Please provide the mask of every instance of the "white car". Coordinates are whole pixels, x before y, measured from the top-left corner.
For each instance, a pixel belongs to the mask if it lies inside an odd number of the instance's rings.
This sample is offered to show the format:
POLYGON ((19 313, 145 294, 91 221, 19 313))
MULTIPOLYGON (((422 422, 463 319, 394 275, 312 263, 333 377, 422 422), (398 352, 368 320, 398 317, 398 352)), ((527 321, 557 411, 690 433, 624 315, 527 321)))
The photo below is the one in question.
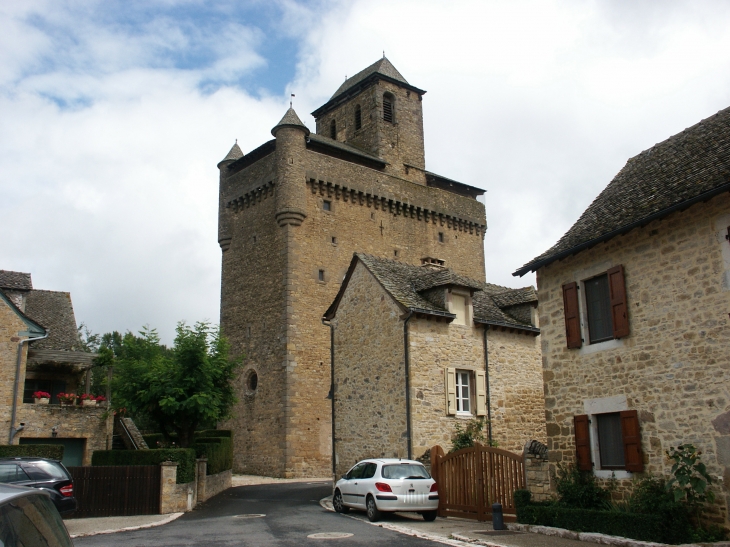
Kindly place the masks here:
POLYGON ((354 466, 335 484, 333 496, 333 507, 339 513, 347 513, 351 508, 365 510, 370 521, 375 522, 380 518, 382 512, 419 512, 427 522, 435 520, 439 501, 437 485, 427 470, 420 462, 402 459, 370 459, 361 461, 354 466))

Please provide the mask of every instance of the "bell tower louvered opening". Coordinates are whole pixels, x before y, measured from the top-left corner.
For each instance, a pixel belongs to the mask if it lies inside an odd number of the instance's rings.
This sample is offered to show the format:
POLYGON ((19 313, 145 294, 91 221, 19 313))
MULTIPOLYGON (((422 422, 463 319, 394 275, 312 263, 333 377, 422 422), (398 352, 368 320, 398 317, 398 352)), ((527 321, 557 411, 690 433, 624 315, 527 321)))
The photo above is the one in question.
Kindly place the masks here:
POLYGON ((330 136, 333 140, 337 140, 337 135, 336 120, 332 118, 330 125, 330 136))
POLYGON ((357 130, 361 129, 362 125, 362 121, 361 108, 359 104, 355 106, 355 129, 357 130))
POLYGON ((395 97, 390 93, 385 93, 383 96, 383 120, 389 123, 394 123, 394 109, 395 97))

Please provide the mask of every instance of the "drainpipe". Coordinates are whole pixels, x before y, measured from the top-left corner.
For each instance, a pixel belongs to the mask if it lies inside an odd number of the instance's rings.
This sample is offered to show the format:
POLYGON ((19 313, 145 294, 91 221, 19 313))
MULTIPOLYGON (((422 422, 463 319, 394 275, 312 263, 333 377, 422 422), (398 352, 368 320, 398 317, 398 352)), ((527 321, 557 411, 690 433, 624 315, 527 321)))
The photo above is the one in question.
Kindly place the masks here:
POLYGON ((491 447, 492 443, 492 433, 491 410, 491 399, 490 388, 489 371, 488 348, 488 335, 489 325, 484 324, 484 347, 485 369, 486 391, 488 430, 488 440, 491 447))
POLYGON ((22 359, 22 345, 34 341, 44 339, 48 337, 50 331, 46 331, 44 336, 22 340, 18 343, 18 347, 16 369, 15 378, 10 425, 8 444, 12 444, 14 437, 22 428, 18 429, 15 428, 15 422, 17 414, 17 402, 20 379, 20 374, 22 359))
POLYGON ((331 399, 331 426, 332 448, 332 472, 336 483, 336 468, 335 425, 335 405, 334 382, 334 325, 322 318, 321 323, 330 328, 330 350, 331 372, 331 384, 329 393, 327 398, 331 399))
POLYGON ((412 441, 411 418, 410 389, 409 354, 409 337, 408 324, 413 315, 413 311, 409 311, 408 315, 404 322, 404 343, 405 375, 406 414, 407 440, 407 455, 408 459, 412 459, 412 441))

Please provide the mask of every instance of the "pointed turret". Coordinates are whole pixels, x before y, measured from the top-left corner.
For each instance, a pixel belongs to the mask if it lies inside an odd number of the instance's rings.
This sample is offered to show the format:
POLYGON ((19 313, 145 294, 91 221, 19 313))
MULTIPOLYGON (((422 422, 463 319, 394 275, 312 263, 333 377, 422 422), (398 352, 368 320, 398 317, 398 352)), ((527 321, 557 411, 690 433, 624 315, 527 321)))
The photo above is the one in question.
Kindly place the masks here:
POLYGON ((271 131, 272 134, 275 138, 277 132, 280 128, 287 127, 299 128, 305 131, 306 136, 310 134, 310 130, 306 126, 300 119, 292 107, 290 107, 287 111, 284 116, 280 121, 271 131))
POLYGON ((225 158, 218 163, 218 167, 220 168, 221 164, 228 162, 232 162, 237 160, 243 157, 244 155, 240 148, 236 142, 233 146, 228 153, 225 158))
POLYGON ((276 161, 278 178, 276 195, 277 205, 276 219, 280 226, 290 225, 299 226, 306 217, 306 213, 302 206, 306 203, 305 185, 304 156, 306 152, 306 138, 311 132, 301 121, 291 106, 282 119, 271 131, 276 139, 276 161))

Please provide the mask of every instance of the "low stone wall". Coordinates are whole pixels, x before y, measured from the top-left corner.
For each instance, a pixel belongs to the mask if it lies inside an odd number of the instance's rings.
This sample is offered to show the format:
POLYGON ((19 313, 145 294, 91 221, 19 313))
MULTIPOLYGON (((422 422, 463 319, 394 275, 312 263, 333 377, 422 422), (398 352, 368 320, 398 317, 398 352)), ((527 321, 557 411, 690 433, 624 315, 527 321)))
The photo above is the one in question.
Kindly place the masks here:
POLYGON ((207 461, 204 457, 197 460, 195 479, 192 483, 176 484, 178 462, 161 462, 160 514, 191 511, 197 504, 207 500, 232 486, 232 469, 213 475, 207 475, 207 461))

